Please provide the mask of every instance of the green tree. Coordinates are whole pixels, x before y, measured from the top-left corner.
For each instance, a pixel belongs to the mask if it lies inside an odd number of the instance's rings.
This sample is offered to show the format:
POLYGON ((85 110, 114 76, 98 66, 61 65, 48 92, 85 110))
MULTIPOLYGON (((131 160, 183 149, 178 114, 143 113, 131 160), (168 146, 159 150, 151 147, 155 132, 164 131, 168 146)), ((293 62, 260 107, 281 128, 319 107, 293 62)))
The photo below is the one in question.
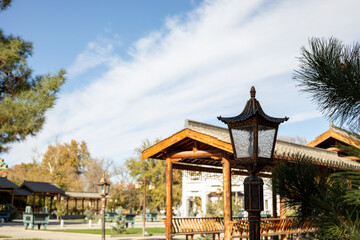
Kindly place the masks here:
MULTIPOLYGON (((135 157, 128 159, 125 164, 135 181, 143 181, 144 177, 146 177, 148 183, 150 182, 154 184, 155 188, 152 190, 147 190, 147 208, 152 210, 164 208, 165 198, 166 200, 165 184, 166 180, 165 167, 165 161, 153 159, 149 159, 141 160, 141 152, 145 149, 151 146, 152 144, 149 140, 145 140, 140 147, 135 150, 135 157)), ((180 203, 181 199, 182 188, 182 178, 181 171, 173 170, 173 202, 174 206, 180 203)), ((142 194, 143 190, 143 183, 140 191, 142 194)), ((160 141, 156 140, 155 143, 160 141)))
POLYGON ((50 180, 55 182, 58 186, 64 190, 83 190, 82 182, 80 176, 84 172, 86 164, 91 160, 90 152, 87 147, 86 142, 83 141, 80 143, 72 139, 71 142, 62 144, 58 142, 54 145, 49 145, 48 148, 43 157, 41 164, 42 169, 44 169, 44 173, 50 177, 50 180))
POLYGON ((9 5, 10 7, 11 0, 0 0, 0 10, 5 10, 9 5))
POLYGON ((317 239, 330 240, 334 239, 353 240, 360 239, 360 226, 359 222, 360 206, 359 195, 360 177, 360 173, 348 172, 334 173, 319 166, 313 164, 302 158, 298 158, 297 162, 286 162, 278 163, 272 172, 272 182, 275 192, 280 195, 285 197, 287 207, 294 209, 295 216, 299 224, 309 222, 316 230, 317 239))
MULTIPOLYGON (((56 98, 56 94, 65 81, 65 71, 61 70, 56 74, 49 74, 33 77, 32 70, 27 64, 27 58, 32 55, 33 48, 32 43, 24 41, 19 37, 15 37, 10 35, 6 35, 0 30, 0 122, 0 152, 7 150, 7 144, 14 142, 23 140, 29 135, 34 135, 40 131, 44 123, 46 110, 54 106, 56 98)), ((3 10, 10 5, 10 0, 0 0, 0 9, 3 10)))
MULTIPOLYGON (((353 240, 360 239, 360 226, 359 222, 360 204, 360 172, 342 172, 334 174, 331 170, 326 170, 322 167, 309 163, 309 159, 300 158, 294 163, 279 163, 273 171, 272 179, 275 192, 286 198, 286 204, 292 209, 300 224, 309 220, 316 229, 317 239, 334 239, 353 240)), ((294 79, 299 81, 303 92, 312 94, 313 99, 323 113, 331 119, 338 121, 349 126, 352 131, 359 132, 360 122, 360 98, 358 92, 360 88, 360 45, 346 46, 340 41, 334 38, 325 39, 313 38, 309 40, 310 48, 301 47, 300 68, 294 72, 294 79)), ((353 154, 360 153, 357 148, 353 154)))
POLYGON ((360 128, 360 96, 359 92, 360 86, 360 46, 357 42, 352 46, 347 46, 337 39, 332 37, 328 39, 314 38, 309 39, 309 48, 302 47, 299 59, 300 63, 299 69, 295 71, 293 78, 298 81, 303 92, 310 93, 314 101, 322 112, 331 119, 340 122, 340 124, 347 124, 352 131, 358 132, 360 128))

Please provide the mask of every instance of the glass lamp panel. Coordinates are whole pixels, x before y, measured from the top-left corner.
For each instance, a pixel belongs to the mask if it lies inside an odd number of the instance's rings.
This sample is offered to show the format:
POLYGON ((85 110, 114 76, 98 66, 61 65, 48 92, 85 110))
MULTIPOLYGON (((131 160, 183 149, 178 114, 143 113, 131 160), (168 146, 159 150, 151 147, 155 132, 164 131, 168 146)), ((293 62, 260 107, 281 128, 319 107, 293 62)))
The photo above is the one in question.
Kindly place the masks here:
POLYGON ((258 130, 258 156, 260 157, 267 158, 271 158, 272 149, 274 145, 275 130, 277 130, 275 128, 261 125, 259 125, 258 130))
POLYGON ((236 157, 239 158, 253 157, 253 152, 254 130, 253 126, 242 126, 244 127, 239 127, 231 129, 235 149, 234 150, 236 154, 236 157))
POLYGON ((105 188, 105 195, 108 195, 109 193, 109 191, 110 185, 106 185, 105 188))
POLYGON ((104 194, 104 185, 98 185, 98 190, 100 195, 104 194))

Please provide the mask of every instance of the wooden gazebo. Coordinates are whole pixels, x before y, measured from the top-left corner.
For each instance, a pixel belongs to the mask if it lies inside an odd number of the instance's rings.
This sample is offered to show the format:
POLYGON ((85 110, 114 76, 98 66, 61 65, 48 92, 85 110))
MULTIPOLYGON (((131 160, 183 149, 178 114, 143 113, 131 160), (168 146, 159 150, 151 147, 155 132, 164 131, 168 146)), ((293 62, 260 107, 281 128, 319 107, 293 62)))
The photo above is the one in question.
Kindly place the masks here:
POLYGON ((97 213, 99 212, 99 208, 101 199, 102 198, 99 194, 98 192, 84 192, 66 191, 64 195, 61 197, 66 201, 66 205, 67 213, 69 210, 69 202, 73 200, 74 206, 77 209, 79 201, 81 204, 81 214, 84 214, 85 208, 88 207, 93 211, 97 213), (87 207, 86 205, 87 202, 87 207))
MULTIPOLYGON (((141 159, 152 158, 166 161, 166 238, 169 239, 176 235, 183 234, 187 236, 202 233, 210 233, 217 234, 224 233, 224 239, 240 238, 248 238, 248 224, 246 220, 233 220, 232 216, 231 201, 231 175, 248 175, 248 172, 238 166, 234 166, 234 157, 228 129, 193 121, 186 120, 185 128, 169 137, 143 151, 141 159), (172 169, 206 172, 223 173, 223 204, 224 218, 173 218, 172 213, 172 169)), ((304 156, 317 164, 337 169, 360 170, 360 164, 338 156, 337 153, 317 148, 294 144, 278 140, 276 142, 273 163, 278 160, 291 161, 298 155, 304 156)), ((277 235, 285 236, 295 234, 299 237, 299 234, 307 231, 311 231, 308 226, 300 226, 295 228, 290 219, 285 219, 284 213, 280 214, 280 219, 276 214, 276 204, 273 204, 273 210, 274 214, 273 218, 267 219, 263 219, 261 223, 261 233, 265 238, 277 235)), ((270 168, 268 167, 258 174, 264 177, 271 177, 270 168)))
MULTIPOLYGON (((36 202, 35 200, 36 196, 40 198, 43 198, 45 203, 46 198, 48 198, 50 202, 50 208, 51 208, 53 200, 57 200, 57 205, 59 205, 61 200, 61 195, 65 195, 65 191, 59 187, 54 183, 48 182, 40 182, 28 181, 24 181, 22 185, 21 185, 19 189, 22 189, 27 191, 31 193, 31 195, 27 195, 27 197, 31 196, 33 197, 32 208, 33 206, 33 211, 37 211, 36 206, 36 202)), ((52 209, 49 209, 49 212, 52 212, 52 209)))
POLYGON ((6 178, 8 177, 0 177, 0 204, 9 203, 14 204, 14 192, 18 187, 16 184, 11 181, 6 178))

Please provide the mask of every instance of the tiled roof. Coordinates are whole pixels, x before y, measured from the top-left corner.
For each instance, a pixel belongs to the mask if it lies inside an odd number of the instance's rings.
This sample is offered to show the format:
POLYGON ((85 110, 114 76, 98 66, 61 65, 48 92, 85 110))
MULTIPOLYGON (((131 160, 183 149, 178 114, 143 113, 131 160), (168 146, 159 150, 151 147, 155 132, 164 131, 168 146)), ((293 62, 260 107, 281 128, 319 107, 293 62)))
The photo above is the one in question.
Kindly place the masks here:
MULTIPOLYGON (((302 145, 277 140, 275 146, 275 155, 279 157, 285 157, 289 156, 291 157, 300 156, 306 158, 311 161, 319 165, 322 165, 332 167, 339 169, 358 170, 360 171, 360 164, 356 162, 348 160, 344 158, 337 156, 337 153, 318 148, 304 146, 302 145)), ((231 143, 229 134, 228 129, 203 123, 190 120, 185 120, 185 128, 201 133, 205 134, 227 143, 231 143)))
POLYGON ((88 199, 99 199, 103 198, 98 194, 100 193, 94 192, 74 192, 66 191, 65 193, 65 197, 81 199, 81 198, 88 199))
POLYGON ((6 178, 8 177, 0 177, 0 188, 14 188, 12 189, 18 188, 18 185, 17 185, 11 181, 6 178))
POLYGON ((64 194, 65 192, 65 191, 58 187, 55 183, 45 182, 38 182, 28 181, 24 181, 24 182, 21 186, 21 188, 26 187, 29 191, 33 192, 50 193, 59 193, 64 194))
POLYGON ((14 190, 14 195, 19 196, 26 196, 31 195, 33 194, 24 188, 19 188, 14 190))

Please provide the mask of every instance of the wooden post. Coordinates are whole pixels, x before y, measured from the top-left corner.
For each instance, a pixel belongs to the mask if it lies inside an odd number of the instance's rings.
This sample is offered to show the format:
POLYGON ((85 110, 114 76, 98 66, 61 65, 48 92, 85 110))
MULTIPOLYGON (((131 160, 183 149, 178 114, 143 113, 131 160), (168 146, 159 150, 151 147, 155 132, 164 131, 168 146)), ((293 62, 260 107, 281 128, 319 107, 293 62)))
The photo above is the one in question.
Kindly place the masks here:
POLYGON ((74 206, 75 210, 75 214, 77 214, 77 198, 75 198, 75 208, 74 206))
POLYGON ((168 240, 172 240, 172 163, 170 158, 166 158, 166 239, 168 240))
POLYGON ((37 194, 33 193, 33 212, 36 212, 35 207, 35 203, 36 195, 37 194))
MULTIPOLYGON (((272 204, 273 214, 273 218, 277 218, 278 217, 277 212, 277 197, 275 191, 274 193, 274 188, 272 185, 272 204)), ((272 239, 274 240, 278 240, 279 238, 279 236, 273 236, 272 239)))
POLYGON ((223 201, 224 221, 225 229, 224 236, 224 240, 231 240, 231 228, 232 214, 231 193, 231 169, 229 160, 224 157, 222 158, 223 172, 223 201))
POLYGON ((11 204, 14 205, 14 189, 12 189, 11 200, 11 204))
POLYGON ((52 206, 53 198, 54 197, 50 196, 50 205, 49 212, 51 215, 52 211, 52 206))
MULTIPOLYGON (((286 209, 285 198, 280 196, 280 218, 286 218, 286 209)), ((281 235, 281 240, 285 240, 287 239, 286 235, 281 235)))
POLYGON ((82 214, 84 214, 84 197, 82 200, 82 214))
POLYGON ((69 198, 66 198, 66 212, 68 215, 68 206, 69 198))

